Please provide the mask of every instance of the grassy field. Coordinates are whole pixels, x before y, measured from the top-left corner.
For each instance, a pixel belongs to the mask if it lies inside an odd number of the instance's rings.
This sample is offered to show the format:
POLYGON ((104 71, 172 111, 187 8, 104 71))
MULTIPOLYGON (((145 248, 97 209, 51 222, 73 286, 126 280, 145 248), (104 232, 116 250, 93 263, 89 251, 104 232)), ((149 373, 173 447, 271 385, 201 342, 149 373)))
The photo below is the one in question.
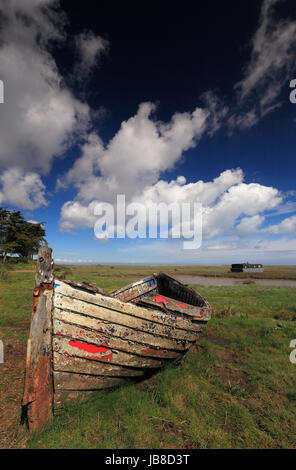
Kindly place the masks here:
POLYGON ((115 275, 121 277, 132 277, 143 276, 155 272, 157 273, 163 271, 174 276, 178 276, 178 274, 217 277, 227 277, 239 279, 241 278, 266 279, 283 279, 296 280, 296 266, 264 266, 264 273, 231 273, 229 265, 213 266, 114 266, 98 265, 86 266, 70 265, 62 266, 57 266, 59 272, 63 272, 79 276, 83 275, 97 277, 98 275, 101 277, 114 277, 115 275))
MULTIPOLYGON (((163 271, 174 276, 178 276, 179 274, 212 277, 225 277, 237 279, 244 279, 248 278, 255 279, 279 279, 296 280, 296 266, 265 266, 263 273, 231 273, 229 265, 211 266, 152 266, 136 266, 130 265, 126 266, 90 265, 55 265, 57 275, 64 273, 72 278, 76 276, 85 278, 85 276, 94 278, 103 277, 134 277, 147 275, 153 273, 163 271)), ((35 269, 35 264, 21 263, 9 265, 8 267, 15 272, 18 271, 31 271, 35 269)), ((1 269, 0 274, 1 277, 1 269)))
MULTIPOLYGON (((132 384, 113 391, 96 393, 88 401, 71 406, 55 417, 54 421, 41 432, 30 436, 19 424, 26 342, 30 321, 34 273, 29 266, 16 266, 0 275, 0 335, 5 347, 5 363, 0 365, 0 447, 59 448, 153 448, 161 449, 180 448, 296 448, 296 365, 289 361, 290 341, 296 338, 296 289, 292 287, 269 287, 250 284, 231 287, 214 287, 192 286, 207 297, 213 308, 213 317, 201 339, 183 359, 179 366, 171 366, 149 379, 136 385, 132 384)), ((159 271, 160 267, 90 266, 58 267, 60 273, 66 272, 66 277, 94 282, 106 289, 112 290, 129 282, 127 278, 159 271)), ((205 267, 170 267, 160 269, 173 274, 200 274, 205 267)), ((295 269, 284 267, 281 272, 284 279, 286 269, 294 279, 295 269)), ((222 267, 210 267, 208 272, 222 272, 222 267)))

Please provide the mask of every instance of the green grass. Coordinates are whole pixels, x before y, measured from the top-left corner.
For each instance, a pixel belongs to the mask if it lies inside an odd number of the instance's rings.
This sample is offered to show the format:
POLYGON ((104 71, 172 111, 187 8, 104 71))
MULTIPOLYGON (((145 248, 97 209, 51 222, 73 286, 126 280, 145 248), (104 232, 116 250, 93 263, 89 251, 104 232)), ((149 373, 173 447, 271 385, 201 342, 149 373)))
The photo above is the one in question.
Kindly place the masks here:
POLYGON ((77 273, 86 275, 106 277, 114 277, 114 272, 118 275, 127 277, 130 276, 132 277, 143 276, 156 272, 163 271, 169 274, 177 276, 180 274, 193 275, 199 275, 213 277, 228 277, 240 279, 285 279, 296 280, 296 266, 264 266, 264 273, 231 273, 229 265, 213 266, 127 266, 118 266, 96 265, 85 266, 71 265, 66 265, 64 266, 58 265, 57 268, 59 272, 66 271, 71 271, 74 275, 77 273))
MULTIPOLYGON (((296 338, 296 289, 291 287, 274 287, 246 284, 232 287, 217 287, 193 286, 208 299, 213 308, 213 317, 199 341, 178 365, 171 365, 153 377, 141 383, 128 385, 109 392, 97 392, 88 400, 66 407, 44 430, 29 437, 26 445, 30 448, 184 448, 296 448, 296 366, 289 362, 290 341, 296 338)), ((8 272, 9 279, 0 280, 0 329, 26 338, 30 321, 34 273, 8 272)), ((142 273, 137 267, 121 267, 65 266, 60 269, 68 272, 68 278, 93 282, 106 289, 114 289, 127 283, 126 276, 150 273, 150 269, 142 273)))
POLYGON ((289 340, 296 334, 294 325, 287 324, 279 330, 271 319, 233 317, 225 319, 215 318, 197 348, 185 356, 180 365, 169 367, 152 378, 138 385, 131 385, 109 392, 98 393, 87 401, 69 407, 41 432, 33 435, 28 442, 28 448, 184 448, 189 445, 198 448, 295 448, 296 419, 295 404, 295 367, 289 361, 289 340), (227 341, 227 345, 220 346, 210 341, 212 337, 223 343, 227 341))
POLYGON ((245 316, 265 318, 272 318, 286 320, 291 320, 295 319, 296 313, 296 289, 293 287, 274 287, 249 284, 244 285, 216 287, 218 286, 198 286, 198 291, 202 294, 206 296, 214 310, 215 316, 220 318, 234 316, 242 317, 245 316))

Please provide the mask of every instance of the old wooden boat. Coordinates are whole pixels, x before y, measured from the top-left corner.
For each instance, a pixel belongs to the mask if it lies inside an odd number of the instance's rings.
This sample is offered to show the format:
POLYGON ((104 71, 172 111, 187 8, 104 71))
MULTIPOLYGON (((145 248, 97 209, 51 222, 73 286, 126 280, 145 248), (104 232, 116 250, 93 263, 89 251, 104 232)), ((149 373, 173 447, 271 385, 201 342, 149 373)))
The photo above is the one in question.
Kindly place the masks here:
POLYGON ((163 273, 150 276, 111 293, 106 292, 91 284, 54 278, 50 248, 41 247, 38 254, 36 280, 33 298, 33 311, 27 350, 27 357, 23 401, 23 420, 27 421, 30 430, 40 429, 63 404, 88 395, 98 390, 115 387, 131 380, 140 380, 157 371, 168 363, 179 360, 197 340, 200 332, 204 329, 211 316, 211 309, 207 300, 194 290, 175 279, 163 273))

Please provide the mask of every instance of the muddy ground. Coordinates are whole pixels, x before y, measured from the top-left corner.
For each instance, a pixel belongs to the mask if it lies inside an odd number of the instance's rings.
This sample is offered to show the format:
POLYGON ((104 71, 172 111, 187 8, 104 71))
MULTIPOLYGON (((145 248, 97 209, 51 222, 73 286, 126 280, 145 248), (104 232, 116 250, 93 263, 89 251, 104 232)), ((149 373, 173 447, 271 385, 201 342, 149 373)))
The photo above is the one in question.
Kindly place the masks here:
POLYGON ((22 340, 18 340, 8 336, 5 328, 1 328, 1 333, 5 336, 4 347, 4 363, 0 363, 0 449, 8 449, 25 448, 27 437, 25 426, 20 425, 21 413, 21 402, 23 390, 26 349, 26 342, 22 340))

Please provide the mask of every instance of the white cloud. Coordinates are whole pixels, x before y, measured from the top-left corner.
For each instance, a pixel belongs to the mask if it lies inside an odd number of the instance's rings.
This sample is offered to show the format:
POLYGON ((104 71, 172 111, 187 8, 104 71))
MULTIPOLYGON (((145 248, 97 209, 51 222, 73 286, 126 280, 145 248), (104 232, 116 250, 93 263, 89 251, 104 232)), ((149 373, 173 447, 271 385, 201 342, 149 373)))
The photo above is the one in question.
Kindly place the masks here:
POLYGON ((181 174, 176 180, 169 183, 159 179, 161 173, 174 167, 182 158, 185 151, 196 146, 202 135, 206 132, 212 133, 218 126, 220 112, 212 96, 207 96, 208 108, 197 108, 191 113, 175 113, 170 121, 166 123, 153 119, 153 113, 156 109, 155 105, 149 102, 141 104, 136 115, 123 122, 119 130, 106 146, 96 134, 90 134, 82 147, 82 156, 76 160, 69 172, 58 180, 57 187, 66 187, 73 184, 77 189, 77 196, 75 200, 65 203, 61 212, 61 230, 68 230, 81 226, 93 226, 94 219, 92 209, 96 201, 114 203, 118 194, 125 194, 127 202, 133 201, 142 202, 149 200, 157 203, 161 201, 169 202, 178 201, 198 200, 207 204, 211 203, 228 188, 232 185, 242 181, 242 173, 241 169, 225 171, 212 182, 205 183, 201 181, 185 185, 186 179, 181 174))
POLYGON ((86 202, 95 199, 113 203, 116 194, 125 194, 128 200, 142 193, 144 188, 157 182, 161 172, 173 168, 176 163, 180 161, 184 151, 195 146, 206 128, 206 121, 209 116, 209 111, 197 108, 191 113, 175 113, 169 123, 154 120, 151 116, 155 109, 155 105, 148 102, 140 105, 137 114, 122 123, 120 129, 105 148, 98 136, 91 134, 82 148, 82 155, 75 163, 73 167, 64 178, 60 179, 59 185, 73 184, 78 190, 77 199, 86 202))
POLYGON ((245 69, 243 77, 235 86, 239 93, 239 99, 238 103, 241 107, 251 98, 251 105, 250 109, 243 112, 239 110, 230 117, 229 122, 231 127, 237 126, 244 128, 252 127, 264 116, 279 106, 278 99, 283 88, 295 68, 296 21, 288 19, 279 20, 275 19, 275 8, 282 0, 264 0, 262 4, 260 16, 259 25, 251 41, 251 55, 249 63, 245 69))
POLYGON ((1 145, 0 152, 0 167, 20 166, 24 169, 37 169, 43 172, 49 171, 53 157, 62 153, 69 146, 73 133, 83 131, 88 117, 88 106, 74 98, 70 91, 66 89, 52 57, 47 50, 49 40, 63 40, 62 36, 56 20, 56 16, 40 7, 51 6, 57 3, 49 0, 45 2, 29 0, 24 2, 1 2, 1 11, 5 19, 1 33, 0 61, 1 65, 1 78, 4 82, 5 92, 5 103, 0 106, 0 117, 1 121, 0 134, 1 145))
POLYGON ((251 236, 257 233, 259 228, 263 222, 265 218, 265 217, 261 215, 257 215, 250 217, 244 217, 236 227, 236 231, 241 237, 250 236, 251 236))
POLYGON ((57 264, 89 264, 98 263, 98 261, 97 260, 89 259, 77 259, 59 258, 55 258, 54 261, 57 264))
POLYGON ((0 183, 2 187, 0 194, 0 203, 8 203, 21 208, 32 210, 43 205, 47 205, 45 198, 45 187, 41 180, 40 176, 36 173, 32 172, 25 172, 19 168, 12 168, 3 172, 0 176, 0 183))
MULTIPOLYGON (((197 173, 193 182, 187 184, 185 176, 179 175, 176 180, 164 181, 163 174, 181 162, 186 151, 195 147, 204 135, 212 136, 226 121, 231 127, 250 128, 279 105, 278 100, 282 87, 294 66, 292 45, 296 36, 296 22, 289 20, 275 21, 273 13, 279 0, 263 0, 259 26, 251 42, 251 57, 242 79, 236 86, 238 93, 238 102, 231 116, 226 106, 210 91, 203 95, 203 107, 190 112, 175 113, 168 122, 161 122, 155 118, 156 107, 152 102, 141 103, 136 114, 122 122, 120 129, 106 146, 95 132, 87 134, 90 112, 88 105, 78 100, 65 85, 50 51, 50 45, 53 40, 60 44, 65 41, 64 18, 57 0, 2 0, 0 9, 4 17, 0 46, 1 77, 5 87, 5 103, 0 106, 1 129, 0 166, 3 170, 0 176, 0 200, 30 210, 46 204, 45 188, 37 171, 44 174, 50 171, 54 158, 63 154, 78 137, 84 137, 80 156, 67 174, 59 178, 57 188, 73 186, 77 192, 75 199, 64 204, 61 211, 61 230, 71 230, 78 228, 93 227, 96 218, 93 212, 97 201, 115 202, 116 194, 125 194, 127 201, 142 202, 148 206, 150 202, 202 202, 204 210, 203 225, 205 241, 214 239, 212 246, 226 249, 227 245, 218 237, 233 234, 246 246, 248 236, 268 232, 261 228, 265 211, 282 210, 282 196, 276 188, 245 182, 242 169, 230 169, 223 172, 211 181, 202 181, 197 173)), ((91 32, 85 32, 74 38, 78 62, 73 67, 78 79, 86 79, 108 48, 109 42, 91 32)), ((295 215, 270 228, 270 234, 290 234, 295 232, 295 215)))
POLYGON ((243 180, 243 171, 240 168, 232 170, 227 170, 222 173, 212 181, 206 182, 199 180, 194 183, 185 184, 186 180, 184 176, 179 176, 176 181, 174 180, 168 182, 160 179, 156 184, 146 187, 141 196, 137 198, 137 202, 145 203, 145 201, 150 201, 157 204, 160 202, 164 202, 168 204, 175 201, 182 202, 191 202, 196 201, 201 202, 204 206, 208 206, 212 204, 227 190, 232 186, 241 183, 243 180))
POLYGON ((44 192, 45 188, 38 173, 47 173, 51 168, 53 158, 63 153, 71 144, 75 136, 81 134, 86 128, 89 110, 87 105, 77 100, 64 85, 53 58, 48 51, 49 43, 54 40, 60 42, 64 40, 63 27, 64 16, 60 10, 52 9, 59 6, 59 2, 54 0, 26 0, 21 2, 14 0, 2 0, 0 9, 3 20, 0 35, 0 50, 1 78, 4 82, 5 102, 0 108, 1 125, 0 130, 0 168, 4 169, 0 177, 2 188, 0 193, 2 201, 26 209, 34 209, 45 204, 44 192))
MULTIPOLYGON (((202 247, 196 250, 183 250, 182 241, 176 240, 159 240, 149 242, 144 244, 139 242, 133 244, 132 255, 134 260, 139 260, 144 264, 164 264, 215 265, 224 264, 229 266, 233 263, 250 262, 268 264, 284 264, 291 265, 296 263, 296 239, 283 238, 282 240, 246 240, 243 245, 240 239, 233 240, 228 238, 221 239, 219 243, 211 243, 203 242, 202 247)), ((127 262, 126 253, 132 253, 130 248, 126 250, 119 249, 113 254, 108 253, 109 257, 113 255, 112 259, 122 263, 127 262)))
POLYGON ((92 69, 96 66, 101 55, 107 51, 109 46, 109 42, 105 39, 100 36, 96 36, 92 31, 88 31, 80 34, 75 37, 75 41, 78 55, 78 61, 75 65, 74 72, 75 78, 83 80, 87 79, 92 69))
POLYGON ((281 84, 278 80, 282 78, 284 72, 289 72, 294 65, 294 52, 292 47, 296 39, 296 22, 291 20, 284 20, 276 21, 274 17, 274 8, 281 0, 264 0, 261 11, 259 26, 252 40, 252 49, 250 62, 246 69, 244 77, 237 85, 240 89, 240 95, 242 99, 259 87, 264 87, 265 93, 261 99, 261 104, 271 103, 278 95, 281 84))
POLYGON ((80 228, 93 227, 96 219, 94 215, 94 208, 96 204, 96 201, 94 201, 87 206, 83 206, 82 204, 77 201, 68 201, 62 206, 61 213, 61 222, 60 226, 62 231, 69 231, 75 228, 80 228))
POLYGON ((256 245, 257 250, 273 252, 271 251, 280 251, 289 252, 294 251, 294 258, 295 260, 296 250, 296 238, 293 239, 285 237, 281 237, 280 239, 273 240, 263 239, 259 240, 256 245))
MULTIPOLYGON (((160 179, 161 173, 171 169, 182 160, 185 151, 196 146, 200 138, 205 134, 213 135, 225 121, 232 127, 248 128, 254 126, 261 118, 280 105, 276 101, 288 73, 293 67, 293 53, 292 48, 296 31, 296 22, 285 20, 275 21, 274 16, 274 8, 279 0, 264 0, 261 11, 259 25, 251 43, 251 57, 242 79, 236 86, 238 90, 238 102, 233 113, 229 116, 227 107, 211 92, 203 93, 204 108, 198 108, 192 113, 175 113, 169 123, 165 123, 154 120, 155 104, 142 102, 136 115, 123 122, 119 130, 106 147, 96 134, 91 134, 82 149, 82 155, 75 163, 72 169, 58 183, 65 186, 72 184, 77 190, 76 200, 85 207, 93 200, 113 202, 117 193, 124 193, 128 200, 146 201, 147 200, 168 202, 193 200, 198 197, 206 207, 205 214, 205 234, 221 231, 215 226, 220 216, 222 229, 233 226, 236 219, 241 214, 256 216, 256 211, 268 210, 278 205, 280 200, 277 190, 258 185, 243 185, 225 195, 217 207, 212 206, 215 199, 234 184, 242 183, 242 173, 231 170, 224 172, 213 182, 198 181, 188 184, 177 181, 166 182, 160 179), (248 206, 244 198, 245 194, 254 196, 254 214, 248 206), (250 100, 249 110, 241 111, 251 94, 255 98, 250 100), (240 179, 227 185, 227 177, 240 179), (261 197, 271 196, 263 205, 261 197), (239 195, 237 201, 230 199, 235 197, 235 190, 239 195)), ((62 223, 67 212, 64 207, 62 223)), ((71 208, 73 203, 68 202, 67 208, 71 208)), ((243 231, 247 227, 241 226, 238 230, 243 231)))
POLYGON ((272 225, 266 228, 266 231, 271 233, 274 234, 291 234, 296 235, 296 215, 293 215, 293 216, 286 218, 278 224, 272 225))
POLYGON ((47 50, 52 39, 59 42, 64 40, 63 31, 63 15, 51 7, 58 7, 59 2, 52 0, 27 0, 21 1, 1 1, 0 10, 3 20, 0 36, 0 50, 1 78, 4 82, 5 102, 0 108, 1 125, 0 130, 0 169, 11 169, 2 174, 1 180, 4 185, 1 192, 2 199, 23 208, 35 208, 45 203, 43 195, 44 187, 39 177, 34 171, 46 173, 50 170, 53 158, 63 153, 71 144, 75 135, 80 135, 86 128, 89 110, 87 105, 77 100, 64 85, 54 60, 47 50), (7 179, 17 180, 21 189, 18 196, 16 187, 8 188, 7 179), (35 186, 33 182, 33 174, 35 179, 35 186), (28 193, 32 188, 32 194, 28 193))
MULTIPOLYGON (((186 184, 185 178, 180 176, 175 180, 168 182, 160 180, 155 183, 143 187, 141 193, 128 191, 130 201, 143 204, 147 209, 152 203, 157 204, 163 203, 170 204, 174 202, 180 203, 189 202, 201 202, 203 206, 203 234, 204 240, 211 239, 226 233, 230 234, 234 231, 242 237, 257 231, 264 219, 263 213, 277 208, 282 201, 282 196, 276 188, 264 186, 256 183, 243 183, 243 173, 241 169, 226 170, 211 181, 206 182, 201 180, 186 184), (235 227, 237 220, 242 217, 239 224, 235 227)), ((93 211, 97 202, 107 202, 105 199, 94 199, 90 202, 79 198, 75 201, 69 201, 63 206, 61 216, 61 230, 69 230, 80 227, 93 227, 96 219, 93 211)), ((122 186, 118 191, 114 190, 113 197, 109 201, 115 203, 115 196, 121 192, 122 186)), ((98 189, 103 189, 99 182, 104 184, 104 180, 101 176, 98 180, 98 189)), ((93 153, 89 153, 90 161, 93 153)), ((87 164, 83 169, 88 168, 87 164)))
POLYGON ((227 232, 233 228, 237 219, 242 215, 253 216, 276 207, 282 200, 277 189, 254 183, 241 183, 229 188, 222 196, 216 205, 206 208, 204 212, 203 222, 204 238, 210 238, 227 232))

